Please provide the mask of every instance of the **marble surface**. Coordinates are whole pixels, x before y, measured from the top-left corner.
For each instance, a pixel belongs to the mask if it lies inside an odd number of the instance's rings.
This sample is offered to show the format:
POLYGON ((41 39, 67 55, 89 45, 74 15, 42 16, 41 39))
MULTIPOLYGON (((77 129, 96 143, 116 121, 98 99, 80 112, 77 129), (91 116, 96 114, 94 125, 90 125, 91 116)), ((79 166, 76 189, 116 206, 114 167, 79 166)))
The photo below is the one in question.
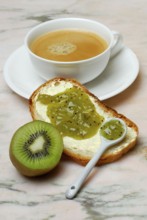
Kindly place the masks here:
POLYGON ((147 0, 131 0, 125 1, 117 0, 90 0, 60 0, 52 1, 30 0, 15 0, 11 1, 7 0, 4 1, 0 0, 0 7, 1 20, 0 25, 0 141, 0 165, 1 169, 0 174, 0 219, 7 220, 37 220, 46 220, 50 219, 57 220, 59 219, 70 220, 74 219, 81 220, 140 220, 147 219, 147 135, 147 116, 146 112, 147 106, 147 40, 147 24, 146 26, 147 15, 146 11, 147 5, 147 0), (40 23, 50 19, 73 16, 78 17, 90 18, 102 22, 107 25, 113 30, 117 30, 123 34, 125 44, 135 52, 140 62, 140 72, 138 77, 134 83, 126 90, 120 94, 103 102, 135 121, 139 128, 139 137, 137 146, 122 159, 114 163, 96 168, 92 172, 78 196, 73 200, 67 200, 65 197, 65 191, 69 185, 79 174, 82 171, 83 167, 63 157, 59 166, 48 175, 43 177, 30 179, 19 174, 12 165, 9 158, 9 144, 12 136, 17 128, 31 120, 27 100, 14 93, 6 84, 3 77, 3 67, 7 59, 11 53, 23 44, 24 37, 30 28, 40 23))

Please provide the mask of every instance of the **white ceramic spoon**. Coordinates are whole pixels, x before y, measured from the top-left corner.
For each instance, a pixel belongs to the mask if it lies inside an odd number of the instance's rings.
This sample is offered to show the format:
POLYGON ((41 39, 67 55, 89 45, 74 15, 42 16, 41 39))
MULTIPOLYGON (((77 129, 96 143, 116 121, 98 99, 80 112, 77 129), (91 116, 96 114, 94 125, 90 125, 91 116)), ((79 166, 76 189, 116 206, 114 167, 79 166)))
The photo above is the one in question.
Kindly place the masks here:
MULTIPOLYGON (((99 148, 98 149, 98 150, 94 156, 89 162, 86 166, 83 171, 79 177, 69 188, 66 192, 66 198, 69 199, 73 199, 76 195, 77 193, 80 189, 84 182, 86 178, 93 168, 97 163, 102 154, 111 146, 112 146, 118 143, 123 140, 126 134, 127 130, 126 125, 123 120, 116 118, 111 118, 104 122, 105 123, 101 126, 100 131, 101 131, 101 128, 109 122, 114 120, 119 122, 123 128, 123 131, 117 139, 113 140, 107 139, 107 138, 103 136, 102 132, 99 132, 100 133, 101 143, 99 148)), ((113 132, 112 130, 110 131, 115 133, 116 131, 114 128, 113 132)))

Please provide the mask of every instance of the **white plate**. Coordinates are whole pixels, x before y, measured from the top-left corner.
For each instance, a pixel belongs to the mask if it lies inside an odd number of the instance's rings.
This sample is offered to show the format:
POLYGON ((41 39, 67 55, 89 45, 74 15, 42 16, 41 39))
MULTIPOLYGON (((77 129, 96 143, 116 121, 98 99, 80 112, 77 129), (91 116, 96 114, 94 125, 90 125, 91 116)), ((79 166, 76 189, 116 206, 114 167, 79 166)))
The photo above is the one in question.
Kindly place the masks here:
MULTIPOLYGON (((139 71, 139 63, 137 58, 135 54, 128 47, 124 47, 117 55, 110 60, 108 65, 104 72, 98 77, 92 81, 85 84, 86 87, 101 100, 104 100, 114 96, 125 90, 127 88, 133 83, 137 76, 139 71)), ((21 96, 28 99, 34 90, 38 88, 41 84, 46 81, 38 76, 36 71, 30 61, 26 50, 24 46, 22 46, 15 51, 8 59, 4 67, 4 77, 6 82, 11 89, 21 96)))

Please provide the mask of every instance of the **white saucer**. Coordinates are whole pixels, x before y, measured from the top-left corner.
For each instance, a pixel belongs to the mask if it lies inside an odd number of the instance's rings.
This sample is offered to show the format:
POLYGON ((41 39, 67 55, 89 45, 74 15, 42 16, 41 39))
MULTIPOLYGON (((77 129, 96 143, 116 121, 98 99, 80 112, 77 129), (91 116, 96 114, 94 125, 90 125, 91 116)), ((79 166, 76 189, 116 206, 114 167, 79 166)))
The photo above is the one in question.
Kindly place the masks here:
MULTIPOLYGON (((124 47, 117 55, 110 60, 108 65, 104 72, 98 77, 92 81, 85 84, 86 87, 101 100, 104 100, 114 96, 125 90, 127 88, 133 83, 137 76, 139 71, 139 63, 137 58, 135 54, 128 47, 124 47)), ((46 81, 37 75, 36 71, 30 61, 26 50, 24 46, 22 46, 12 53, 12 54, 8 59, 4 67, 4 77, 6 82, 11 89, 21 96, 28 99, 34 90, 38 88, 42 84, 46 81)))

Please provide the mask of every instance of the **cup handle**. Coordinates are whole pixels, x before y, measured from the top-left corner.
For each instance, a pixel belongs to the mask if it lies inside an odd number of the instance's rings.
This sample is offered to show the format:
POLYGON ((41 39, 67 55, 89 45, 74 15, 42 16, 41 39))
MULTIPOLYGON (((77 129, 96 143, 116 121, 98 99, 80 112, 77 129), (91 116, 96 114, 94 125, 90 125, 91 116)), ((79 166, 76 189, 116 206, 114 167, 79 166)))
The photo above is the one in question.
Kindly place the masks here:
POLYGON ((123 43, 123 39, 122 35, 118 32, 116 31, 112 31, 112 33, 114 37, 114 41, 111 47, 111 53, 110 58, 114 57, 124 46, 123 43))

